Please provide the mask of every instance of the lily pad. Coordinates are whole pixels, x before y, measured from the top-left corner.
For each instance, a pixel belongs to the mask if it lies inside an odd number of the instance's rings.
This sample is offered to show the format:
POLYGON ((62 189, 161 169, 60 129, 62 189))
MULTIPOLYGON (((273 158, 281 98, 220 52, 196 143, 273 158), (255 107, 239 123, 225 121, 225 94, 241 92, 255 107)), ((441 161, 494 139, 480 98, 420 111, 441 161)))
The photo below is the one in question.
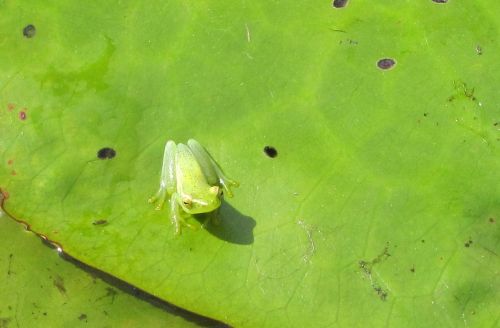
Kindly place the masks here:
POLYGON ((0 109, 0 188, 10 196, 4 205, 11 214, 61 246, 71 256, 183 308, 239 327, 324 326, 483 326, 498 323, 499 271, 500 156, 499 152, 500 96, 497 91, 500 79, 497 2, 393 2, 344 1, 345 6, 333 6, 331 2, 232 1, 178 2, 169 1, 129 2, 111 1, 95 4, 53 1, 23 1, 23 10, 8 1, 1 4, 0 109), (229 176, 241 182, 234 198, 225 200, 220 212, 221 224, 175 236, 166 210, 156 212, 146 199, 157 190, 164 143, 169 139, 184 143, 190 137, 202 142, 229 176))

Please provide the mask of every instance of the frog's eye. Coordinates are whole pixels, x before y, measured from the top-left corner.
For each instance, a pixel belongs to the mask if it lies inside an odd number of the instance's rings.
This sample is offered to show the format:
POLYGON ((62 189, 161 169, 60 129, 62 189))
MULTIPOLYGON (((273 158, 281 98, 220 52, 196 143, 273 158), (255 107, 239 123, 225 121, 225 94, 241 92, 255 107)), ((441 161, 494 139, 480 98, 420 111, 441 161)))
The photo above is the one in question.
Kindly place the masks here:
POLYGON ((192 197, 189 195, 185 195, 182 197, 182 201, 184 205, 189 206, 192 204, 192 197))

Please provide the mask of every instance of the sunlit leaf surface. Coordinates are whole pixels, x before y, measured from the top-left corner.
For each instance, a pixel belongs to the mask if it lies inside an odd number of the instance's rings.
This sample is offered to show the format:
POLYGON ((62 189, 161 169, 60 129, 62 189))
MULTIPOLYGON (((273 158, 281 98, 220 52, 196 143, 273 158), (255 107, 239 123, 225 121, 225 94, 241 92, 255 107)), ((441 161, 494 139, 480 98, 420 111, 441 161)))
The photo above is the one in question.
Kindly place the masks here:
POLYGON ((0 40, 0 187, 10 195, 5 205, 9 212, 63 247, 68 254, 178 306, 241 327, 375 327, 489 327, 498 324, 499 285, 500 137, 499 1, 348 1, 346 7, 336 8, 329 1, 138 1, 42 1, 1 1, 0 40), (193 137, 206 146, 228 174, 240 182, 234 198, 227 199, 220 212, 221 224, 197 231, 185 230, 181 237, 174 236, 167 210, 155 211, 146 199, 157 190, 164 143, 169 138, 181 143, 193 137), (116 155, 98 159, 98 151, 108 146, 116 155))

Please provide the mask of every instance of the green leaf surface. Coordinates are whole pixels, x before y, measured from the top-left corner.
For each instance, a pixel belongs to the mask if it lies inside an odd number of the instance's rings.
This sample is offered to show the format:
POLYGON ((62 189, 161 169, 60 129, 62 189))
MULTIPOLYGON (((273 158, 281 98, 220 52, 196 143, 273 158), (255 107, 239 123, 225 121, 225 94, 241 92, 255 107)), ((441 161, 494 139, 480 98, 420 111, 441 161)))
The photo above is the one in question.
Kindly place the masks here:
MULTIPOLYGON (((97 275, 84 272, 69 262, 61 261, 56 251, 43 246, 38 237, 10 219, 0 211, 0 274, 1 278, 0 299, 0 328, 15 327, 158 327, 162 326, 175 327, 198 327, 198 325, 179 316, 180 311, 174 307, 154 306, 104 282, 97 275)), ((199 323, 204 322, 198 318, 199 323)))
POLYGON ((331 2, 229 1, 176 2, 170 1, 88 3, 51 1, 1 2, 0 51, 0 187, 10 195, 5 204, 8 212, 57 243, 70 255, 181 307, 238 327, 371 326, 404 327, 486 327, 498 325, 500 296, 499 271, 500 155, 499 151, 500 93, 499 3, 494 1, 436 3, 432 1, 396 2, 349 1, 345 8, 334 8, 331 2), (220 209, 221 225, 198 231, 185 230, 181 237, 174 236, 167 210, 155 211, 146 199, 157 190, 164 144, 168 138, 182 143, 193 137, 205 145, 229 176, 242 184, 220 209), (115 149, 116 157, 100 161, 95 154, 104 146, 115 149), (388 70, 377 67, 378 60, 392 58, 396 64, 388 70), (277 156, 271 159, 262 151, 266 145, 276 148, 277 156), (30 37, 23 36, 23 28, 32 23, 37 31, 30 37))

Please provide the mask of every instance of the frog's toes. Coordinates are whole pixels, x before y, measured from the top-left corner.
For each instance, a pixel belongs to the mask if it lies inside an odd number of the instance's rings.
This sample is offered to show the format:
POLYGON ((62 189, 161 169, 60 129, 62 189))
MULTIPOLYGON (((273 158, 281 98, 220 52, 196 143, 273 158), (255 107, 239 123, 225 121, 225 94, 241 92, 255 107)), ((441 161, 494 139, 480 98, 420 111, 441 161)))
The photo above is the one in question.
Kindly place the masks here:
POLYGON ((233 193, 231 189, 233 187, 238 187, 239 185, 239 183, 233 180, 226 178, 221 178, 220 180, 220 184, 221 184, 224 190, 224 191, 229 198, 233 197, 233 193))

